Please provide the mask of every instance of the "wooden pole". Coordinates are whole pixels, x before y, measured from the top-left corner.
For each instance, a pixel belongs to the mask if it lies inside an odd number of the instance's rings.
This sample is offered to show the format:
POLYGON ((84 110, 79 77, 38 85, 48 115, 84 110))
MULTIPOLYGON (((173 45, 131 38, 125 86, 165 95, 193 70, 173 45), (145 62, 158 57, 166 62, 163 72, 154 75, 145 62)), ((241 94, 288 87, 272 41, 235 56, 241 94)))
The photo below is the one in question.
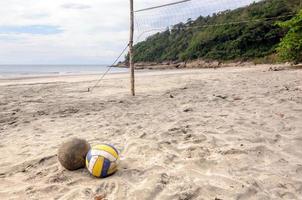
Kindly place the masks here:
POLYGON ((135 96, 135 81, 134 68, 133 51, 133 46, 134 28, 134 11, 133 0, 130 0, 130 31, 129 48, 129 58, 130 72, 131 90, 131 95, 134 96, 135 96))

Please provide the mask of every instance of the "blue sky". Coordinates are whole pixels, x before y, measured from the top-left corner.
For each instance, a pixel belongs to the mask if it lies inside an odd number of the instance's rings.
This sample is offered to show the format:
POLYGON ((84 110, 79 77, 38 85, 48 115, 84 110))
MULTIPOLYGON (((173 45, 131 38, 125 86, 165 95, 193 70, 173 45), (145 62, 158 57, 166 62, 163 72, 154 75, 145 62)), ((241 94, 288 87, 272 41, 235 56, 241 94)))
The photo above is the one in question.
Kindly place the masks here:
POLYGON ((20 26, 15 26, 11 25, 13 26, 0 26, 0 34, 22 34, 42 35, 45 35, 58 34, 63 32, 63 30, 59 29, 61 28, 57 26, 47 25, 29 25, 25 26, 19 25, 20 26))
MULTIPOLYGON (((4 0, 0 2, 0 64, 104 64, 111 63, 127 42, 128 38, 129 12, 128 0, 28 0, 4 0)), ((167 26, 170 23, 175 23, 181 20, 185 20, 190 17, 194 17, 200 14, 207 14, 221 10, 237 7, 251 3, 251 0, 192 0, 192 2, 181 5, 137 15, 137 22, 140 26, 140 31, 144 31, 152 28, 159 28, 167 26)), ((173 0, 134 0, 136 9, 173 2, 173 0)))

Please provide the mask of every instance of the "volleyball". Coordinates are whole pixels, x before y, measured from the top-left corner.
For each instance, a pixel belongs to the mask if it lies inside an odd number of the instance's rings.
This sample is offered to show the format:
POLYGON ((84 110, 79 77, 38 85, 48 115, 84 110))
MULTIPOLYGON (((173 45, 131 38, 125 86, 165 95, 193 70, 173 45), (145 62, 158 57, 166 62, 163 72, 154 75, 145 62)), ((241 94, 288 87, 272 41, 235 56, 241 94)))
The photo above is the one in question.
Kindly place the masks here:
POLYGON ((89 172, 94 176, 100 178, 104 178, 109 176, 113 174, 117 171, 119 157, 118 152, 113 146, 106 144, 100 144, 102 145, 97 145, 91 148, 86 157, 86 166, 89 172))

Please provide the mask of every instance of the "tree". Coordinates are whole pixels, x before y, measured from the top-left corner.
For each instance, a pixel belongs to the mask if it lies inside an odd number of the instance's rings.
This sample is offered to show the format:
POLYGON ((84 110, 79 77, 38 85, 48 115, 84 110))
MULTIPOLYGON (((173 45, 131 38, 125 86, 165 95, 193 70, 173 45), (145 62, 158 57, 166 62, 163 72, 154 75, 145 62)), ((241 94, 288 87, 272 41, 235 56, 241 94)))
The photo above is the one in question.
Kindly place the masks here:
POLYGON ((134 46, 134 58, 135 62, 144 62, 183 61, 198 59, 226 61, 224 60, 252 60, 276 54, 276 48, 289 30, 289 28, 284 28, 277 25, 277 21, 286 22, 292 18, 288 13, 297 13, 300 4, 300 0, 262 0, 245 7, 238 8, 234 10, 229 10, 208 16, 201 16, 196 19, 190 19, 186 22, 181 22, 172 26, 171 30, 168 30, 154 34, 143 41, 134 46), (243 22, 241 23, 233 23, 235 22, 243 22))
POLYGON ((290 20, 285 22, 278 23, 279 26, 285 28, 289 29, 289 30, 278 46, 277 50, 278 54, 282 61, 293 61, 296 65, 298 62, 302 62, 302 10, 300 10, 300 12, 294 17, 290 20))

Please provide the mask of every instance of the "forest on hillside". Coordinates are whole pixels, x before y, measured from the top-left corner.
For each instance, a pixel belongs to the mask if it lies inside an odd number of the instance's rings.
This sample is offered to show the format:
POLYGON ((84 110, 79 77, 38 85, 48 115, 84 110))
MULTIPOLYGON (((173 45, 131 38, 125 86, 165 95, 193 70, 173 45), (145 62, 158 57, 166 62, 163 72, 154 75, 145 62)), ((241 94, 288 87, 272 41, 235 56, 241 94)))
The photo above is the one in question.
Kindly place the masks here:
MULTIPOLYGON (((186 23, 180 23, 173 26, 162 32, 157 33, 149 37, 144 41, 136 44, 134 47, 134 62, 152 62, 175 61, 184 61, 197 59, 218 60, 222 61, 233 60, 249 60, 257 58, 261 58, 271 56, 276 54, 276 50, 281 40, 285 37, 289 30, 287 26, 280 26, 280 22, 284 22, 293 18, 298 12, 300 8, 300 0, 266 0, 256 3, 252 3, 251 5, 233 10, 228 10, 208 16, 201 16, 194 20, 189 19, 186 23)), ((126 61, 130 57, 127 54, 126 61)))

